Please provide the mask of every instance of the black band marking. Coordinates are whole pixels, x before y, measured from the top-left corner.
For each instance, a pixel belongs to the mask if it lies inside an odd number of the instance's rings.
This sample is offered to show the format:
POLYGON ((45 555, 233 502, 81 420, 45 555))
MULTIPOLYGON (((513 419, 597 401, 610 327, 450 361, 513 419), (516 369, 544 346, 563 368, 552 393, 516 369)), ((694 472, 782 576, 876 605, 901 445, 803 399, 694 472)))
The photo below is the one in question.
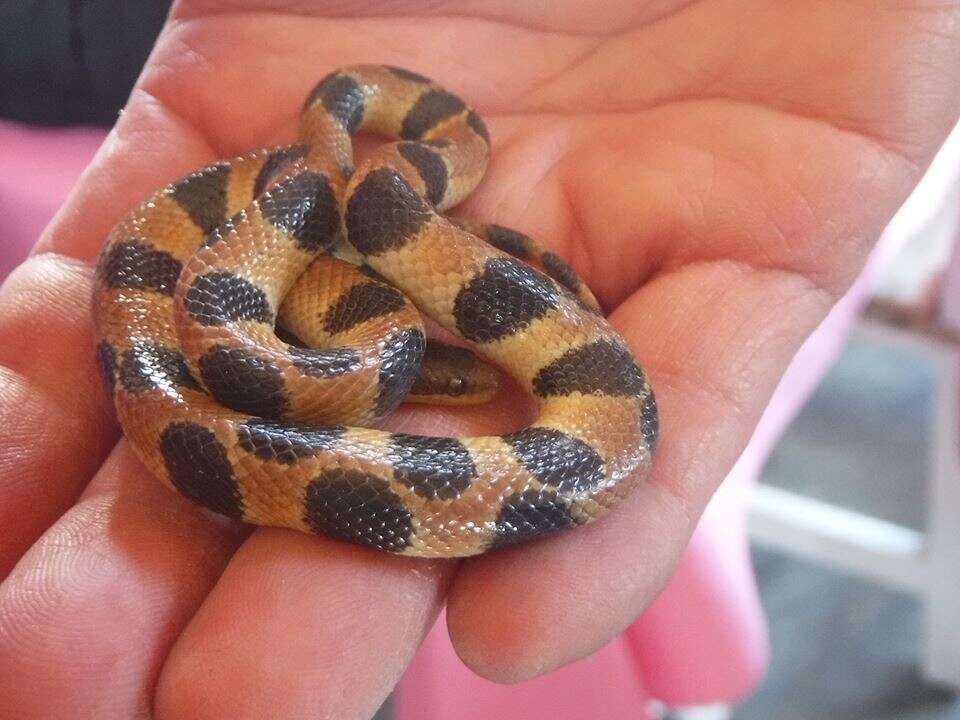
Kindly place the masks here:
POLYGON ((232 216, 226 219, 204 237, 200 247, 210 247, 228 238, 235 230, 238 224, 247 221, 247 214, 244 208, 232 216))
POLYGON ((97 346, 96 351, 97 362, 101 377, 109 393, 113 391, 116 380, 117 364, 117 359, 116 352, 112 345, 106 340, 102 340, 97 346))
POLYGON ((264 291, 248 280, 229 272, 212 272, 195 278, 184 299, 184 307, 199 324, 206 326, 221 325, 242 320, 251 320, 271 324, 273 320, 273 312, 264 291))
POLYGON ((646 444, 651 454, 655 453, 658 444, 659 436, 659 418, 657 404, 652 388, 644 398, 641 405, 642 429, 646 444))
POLYGON ((332 335, 346 331, 370 319, 381 317, 400 310, 407 304, 404 296, 396 289, 379 282, 363 282, 352 286, 341 295, 324 316, 324 330, 332 335))
POLYGON ((396 479, 414 490, 416 494, 429 499, 438 498, 444 500, 456 499, 477 475, 477 470, 467 449, 461 442, 453 438, 417 436, 397 433, 392 436, 390 455, 396 479))
POLYGON ((500 257, 488 261, 482 273, 473 278, 460 292, 454 301, 454 314, 460 334, 468 340, 479 343, 486 343, 514 334, 558 306, 559 292, 553 282, 522 263, 508 258, 500 257))
POLYGON ((334 449, 346 429, 341 426, 329 426, 325 427, 288 424, 255 419, 246 422, 239 426, 237 433, 240 446, 260 458, 285 464, 294 464, 299 458, 312 457, 334 449))
POLYGON ((579 277, 570 265, 559 256, 552 252, 547 251, 542 254, 541 259, 545 270, 548 275, 575 294, 579 292, 581 288, 581 281, 579 277))
POLYGON ((385 339, 380 358, 381 364, 378 376, 379 389, 375 414, 379 417, 394 409, 409 392, 416 378, 425 350, 426 341, 423 332, 418 329, 404 329, 391 334, 385 339))
POLYGON ((389 72, 402 79, 419 83, 431 83, 430 79, 422 75, 404 68, 393 66, 384 66, 389 72))
POLYGON ((253 189, 253 197, 258 198, 272 179, 291 164, 303 158, 307 154, 308 145, 299 144, 279 149, 269 154, 257 175, 253 189))
POLYGON ((327 348, 323 349, 292 347, 290 353, 293 363, 302 373, 311 377, 326 378, 338 377, 359 370, 362 366, 359 353, 352 348, 348 347, 327 348))
POLYGON ((414 166, 424 182, 428 200, 435 206, 441 202, 446 192, 448 181, 448 173, 446 165, 441 156, 423 144, 414 142, 401 142, 397 147, 400 155, 414 166))
POLYGON ((376 255, 402 247, 431 219, 430 209, 397 171, 387 166, 371 171, 355 189, 348 202, 346 220, 349 242, 363 255, 376 255))
POLYGON ((553 491, 528 490, 522 493, 516 493, 506 498, 495 522, 495 536, 490 545, 491 549, 512 545, 577 525, 567 506, 553 491))
POLYGON ((227 217, 227 186, 229 181, 230 167, 229 163, 219 163, 198 171, 175 183, 171 189, 172 196, 187 213, 195 224, 200 227, 205 235, 214 230, 227 217))
POLYGON ((353 470, 337 468, 324 471, 306 487, 306 505, 304 518, 314 532, 345 541, 389 551, 398 552, 408 546, 412 531, 412 516, 399 497, 390 490, 389 483, 374 475, 353 470))
POLYGON ((485 228, 485 239, 493 246, 521 260, 528 260, 531 256, 531 246, 532 242, 528 236, 516 231, 497 224, 488 224, 485 228))
POLYGON ((593 449, 583 441, 552 428, 532 427, 515 433, 502 436, 503 440, 512 446, 514 453, 520 462, 537 480, 562 492, 581 492, 595 489, 605 481, 604 461, 593 449))
POLYGON ((462 100, 448 92, 443 90, 435 89, 424 93, 417 101, 404 119, 400 134, 401 138, 408 140, 418 140, 435 127, 439 122, 462 112, 466 107, 462 100))
POLYGON ((281 371, 277 366, 245 349, 216 346, 201 357, 199 363, 201 377, 205 386, 218 401, 236 410, 258 416, 276 419, 282 418, 288 404, 284 389, 284 383, 281 371))
POLYGON ((136 394, 153 390, 169 391, 178 388, 201 389, 190 373, 184 357, 180 352, 166 347, 145 342, 138 342, 123 353, 119 375, 122 385, 128 392, 136 394))
POLYGON ((337 239, 340 229, 340 218, 335 195, 326 177, 317 172, 302 172, 282 183, 260 198, 259 205, 262 215, 274 226, 290 234, 302 249, 308 252, 317 252, 330 249, 337 239))
POLYGON ((235 518, 242 517, 242 500, 226 450, 211 431, 201 425, 187 422, 176 422, 166 427, 160 438, 160 450, 172 483, 185 496, 216 512, 235 518))
POLYGON ((646 383, 642 370, 636 365, 630 352, 624 347, 607 340, 600 340, 571 349, 541 369, 533 381, 534 392, 541 397, 570 395, 573 391, 586 394, 599 393, 614 396, 631 396, 638 397, 645 391, 646 383))
POLYGON ((484 122, 477 113, 472 110, 470 110, 467 115, 466 120, 470 126, 486 143, 489 146, 491 142, 489 132, 484 122))
POLYGON ((274 329, 277 337, 282 341, 297 348, 305 348, 309 347, 306 342, 300 338, 290 330, 278 324, 274 329))
POLYGON ((366 264, 361 264, 357 269, 363 274, 370 278, 386 284, 388 282, 383 276, 370 266, 366 264))
POLYGON ((100 260, 98 272, 108 287, 115 289, 144 289, 153 290, 172 297, 183 265, 167 252, 155 249, 134 239, 116 242, 100 260))
POLYGON ((352 77, 337 73, 333 73, 322 80, 309 95, 304 108, 308 108, 319 99, 323 106, 341 125, 346 131, 352 133, 356 131, 362 123, 365 106, 365 96, 362 88, 352 77))

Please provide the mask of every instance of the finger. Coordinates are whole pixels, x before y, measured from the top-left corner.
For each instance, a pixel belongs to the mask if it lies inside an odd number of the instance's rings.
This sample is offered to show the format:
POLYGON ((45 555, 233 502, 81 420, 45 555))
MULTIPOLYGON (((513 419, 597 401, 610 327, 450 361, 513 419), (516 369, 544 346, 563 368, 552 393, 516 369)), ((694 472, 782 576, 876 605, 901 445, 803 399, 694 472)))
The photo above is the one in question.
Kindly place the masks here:
MULTIPOLYGON (((628 625, 662 587, 705 503, 747 441, 762 408, 792 354, 861 265, 869 244, 915 179, 915 168, 880 148, 801 121, 772 122, 753 113, 713 107, 710 113, 667 113, 650 117, 651 142, 608 153, 587 142, 569 161, 579 173, 567 186, 597 260, 611 274, 633 274, 619 289, 639 285, 651 268, 663 268, 652 283, 630 299, 618 315, 621 331, 650 372, 663 412, 663 441, 653 479, 610 516, 593 527, 535 545, 465 563, 451 587, 448 624, 460 656, 479 673, 496 680, 517 682, 591 653, 628 625), (675 172, 668 160, 707 160, 700 172, 675 172), (677 145, 656 149, 652 139, 664 136, 660 123, 670 123, 677 145), (806 158, 802 168, 789 160, 790 154, 806 158), (688 199, 677 193, 692 184, 688 199), (632 253, 638 262, 623 262, 632 253)), ((610 124, 612 139, 625 137, 626 127, 610 124)))
MULTIPOLYGON (((756 2, 744 24, 740 6, 679 0, 654 3, 560 1, 546 14, 527 4, 488 0, 458 4, 455 14, 447 5, 427 2, 384 3, 342 2, 329 6, 273 0, 233 0, 228 3, 197 0, 179 3, 173 16, 186 21, 255 15, 267 30, 272 22, 285 23, 282 38, 313 29, 334 40, 316 51, 327 66, 369 60, 369 46, 388 53, 377 61, 402 62, 454 85, 487 112, 568 113, 628 112, 725 98, 827 123, 841 132, 854 132, 916 160, 925 156, 925 147, 953 126, 960 106, 948 80, 956 59, 955 8, 948 3, 933 9, 892 2, 880 8, 756 2), (913 65, 919 53, 924 57, 925 78, 899 70, 913 65), (336 29, 361 17, 355 33, 336 33, 336 29), (490 53, 489 48, 509 45, 510 53, 490 53), (480 66, 485 73, 463 73, 463 69, 480 66), (676 38, 696 37, 697 43, 677 43, 676 38)), ((287 48, 305 59, 311 43, 294 41, 287 48)))
POLYGON ((239 540, 236 528, 217 521, 148 476, 123 443, 109 459, 76 506, 54 524, 28 552, 0 588, 0 716, 49 719, 150 717, 152 692, 162 661, 174 639, 215 581, 239 540))
POLYGON ((204 718, 323 717, 349 719, 371 717, 392 688, 439 611, 443 586, 453 566, 399 558, 285 530, 261 529, 245 543, 170 654, 157 689, 156 712, 157 720, 195 716, 204 718))
POLYGON ((649 368, 661 412, 661 441, 652 478, 598 523, 540 542, 464 562, 450 589, 447 619, 454 646, 467 665, 483 676, 503 683, 525 680, 592 653, 626 628, 655 597, 669 577, 707 500, 745 445, 766 400, 800 341, 829 307, 830 297, 796 276, 745 269, 731 262, 693 268, 662 276, 631 298, 614 316, 617 326, 649 368))
MULTIPOLYGON (((156 710, 158 720, 194 716, 208 718, 319 717, 349 720, 370 718, 397 681, 438 614, 447 582, 457 566, 454 562, 398 558, 343 543, 284 530, 261 529, 245 543, 172 650, 158 684, 156 710)), ((489 407, 447 411, 442 420, 417 408, 403 408, 389 424, 392 429, 423 433, 470 433, 499 424, 522 424, 524 420, 508 389, 489 407)))
POLYGON ((0 422, 5 429, 0 435, 0 527, 0 579, 32 542, 74 501, 116 441, 118 433, 96 364, 91 316, 92 260, 113 224, 128 209, 154 189, 211 159, 211 152, 196 133, 144 93, 136 93, 123 116, 39 242, 32 255, 0 288, 0 422))
MULTIPOLYGON (((844 292, 890 215, 919 179, 919 167, 880 147, 806 120, 775 115, 761 109, 720 103, 698 107, 678 107, 617 117, 571 119, 535 133, 520 131, 520 141, 507 143, 488 173, 475 215, 526 231, 556 247, 577 269, 608 309, 617 306, 658 271, 669 271, 686 264, 727 259, 751 265, 803 273, 835 295, 844 292)), ((928 158, 936 145, 926 146, 928 158)))
POLYGON ((116 431, 106 394, 100 388, 93 348, 89 306, 91 272, 88 267, 66 258, 47 255, 33 258, 9 276, 0 293, 0 428, 0 537, 0 580, 6 575, 29 545, 73 502, 115 442, 116 431))

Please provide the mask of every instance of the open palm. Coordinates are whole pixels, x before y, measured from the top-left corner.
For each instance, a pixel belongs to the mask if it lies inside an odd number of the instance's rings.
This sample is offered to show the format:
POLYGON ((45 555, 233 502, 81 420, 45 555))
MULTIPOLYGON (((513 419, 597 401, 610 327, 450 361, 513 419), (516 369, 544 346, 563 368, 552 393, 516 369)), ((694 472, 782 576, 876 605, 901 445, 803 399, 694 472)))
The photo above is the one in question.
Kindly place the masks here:
MULTIPOLYGON (((880 230, 913 185, 959 112, 960 11, 956 3, 856 2, 558 0, 550 5, 494 0, 400 2, 213 0, 177 4, 122 118, 63 210, 0 294, 0 546, 0 678, 0 716, 56 718, 369 717, 388 693, 445 601, 453 640, 465 663, 495 681, 522 680, 586 655, 627 626, 663 587, 706 501, 731 467, 794 351, 855 277, 880 230), (396 64, 429 75, 479 108, 494 136, 491 170, 461 212, 524 230, 566 256, 585 277, 651 376, 662 410, 662 440, 653 479, 602 522, 562 536, 460 563, 413 561, 279 529, 246 530, 208 514, 165 489, 136 462, 120 438, 94 364, 89 304, 93 258, 113 223, 150 191, 212 160, 292 138, 301 101, 315 81, 335 67, 361 62, 396 64)), ((503 402, 475 412, 402 411, 390 422, 408 431, 452 434, 510 429, 526 411, 503 402)))

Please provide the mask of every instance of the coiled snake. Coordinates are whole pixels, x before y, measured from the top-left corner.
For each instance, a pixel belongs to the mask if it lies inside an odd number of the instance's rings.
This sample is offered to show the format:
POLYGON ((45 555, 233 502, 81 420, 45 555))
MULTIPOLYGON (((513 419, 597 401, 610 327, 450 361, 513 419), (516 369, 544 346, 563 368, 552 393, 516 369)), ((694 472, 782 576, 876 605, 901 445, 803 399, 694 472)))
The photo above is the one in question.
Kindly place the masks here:
POLYGON ((367 65, 343 69, 324 78, 305 101, 298 145, 265 149, 209 166, 159 191, 129 214, 109 235, 98 261, 94 298, 98 359, 125 434, 140 459, 161 479, 208 509, 255 524, 292 527, 406 555, 444 557, 469 555, 592 521, 646 477, 657 439, 658 417, 650 385, 622 341, 600 313, 589 290, 563 261, 518 232, 442 216, 478 185, 489 157, 489 135, 480 117, 455 96, 418 74, 398 68, 367 65), (414 436, 364 427, 391 411, 411 390, 433 401, 465 392, 491 394, 496 375, 463 350, 437 347, 418 376, 426 345, 423 326, 414 305, 539 399, 539 415, 531 427, 499 436, 460 438, 414 436), (395 138, 354 169, 351 135, 362 129, 395 138))

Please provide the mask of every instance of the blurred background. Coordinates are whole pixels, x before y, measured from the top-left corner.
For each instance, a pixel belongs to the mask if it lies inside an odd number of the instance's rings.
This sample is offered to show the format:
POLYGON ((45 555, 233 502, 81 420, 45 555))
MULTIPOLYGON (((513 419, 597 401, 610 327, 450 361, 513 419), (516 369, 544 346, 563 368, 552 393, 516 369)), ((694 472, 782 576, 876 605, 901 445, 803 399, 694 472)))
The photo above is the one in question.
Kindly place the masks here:
MULTIPOLYGON (((467 676, 437 630, 381 715, 385 718, 539 718, 532 706, 537 693, 563 697, 551 718, 656 717, 753 720, 871 719, 960 720, 960 468, 960 253, 960 134, 954 132, 920 186, 883 234, 861 278, 800 352, 780 386, 749 447, 715 501, 666 595, 615 644, 556 679, 503 690, 467 676)), ((163 22, 168 3, 147 0, 46 2, 0 2, 0 280, 22 261, 115 120, 163 22)))

